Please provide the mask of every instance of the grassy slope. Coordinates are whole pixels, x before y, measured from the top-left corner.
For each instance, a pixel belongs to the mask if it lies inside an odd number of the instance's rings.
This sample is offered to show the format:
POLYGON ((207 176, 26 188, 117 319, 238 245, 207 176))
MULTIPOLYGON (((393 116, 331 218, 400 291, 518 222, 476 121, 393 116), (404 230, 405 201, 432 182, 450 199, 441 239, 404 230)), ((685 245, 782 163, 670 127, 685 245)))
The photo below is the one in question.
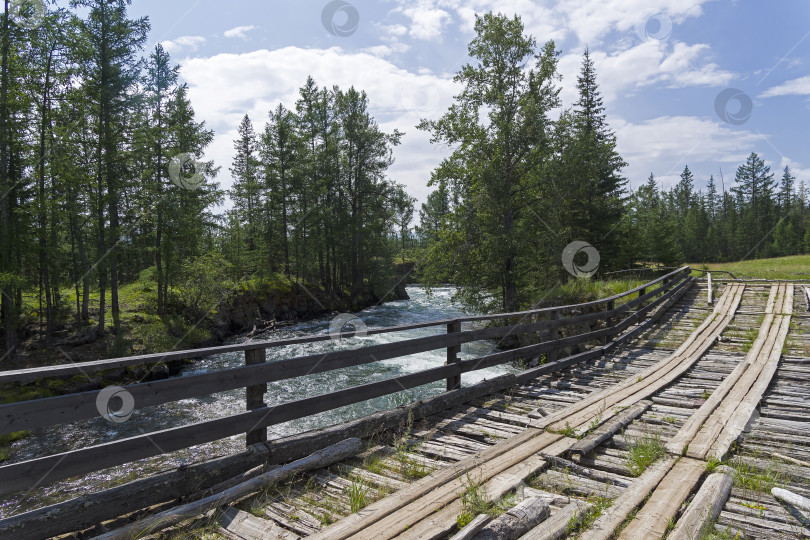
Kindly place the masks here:
POLYGON ((709 263, 705 265, 698 263, 690 263, 691 268, 703 268, 707 265, 709 270, 721 270, 728 271, 739 277, 770 279, 782 279, 786 280, 797 279, 810 279, 810 255, 796 255, 785 257, 753 260, 725 263, 709 263))

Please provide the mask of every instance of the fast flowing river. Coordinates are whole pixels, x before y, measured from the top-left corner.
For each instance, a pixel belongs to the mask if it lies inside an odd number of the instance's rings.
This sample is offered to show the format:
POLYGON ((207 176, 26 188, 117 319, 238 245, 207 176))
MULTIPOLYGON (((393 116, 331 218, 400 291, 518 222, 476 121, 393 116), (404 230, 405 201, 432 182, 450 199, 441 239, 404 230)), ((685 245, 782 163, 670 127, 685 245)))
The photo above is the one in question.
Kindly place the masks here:
MULTIPOLYGON (((100 417, 63 426, 54 426, 34 431, 31 436, 13 444, 7 464, 195 422, 224 417, 245 411, 245 389, 241 389, 136 410, 126 422, 114 423, 100 417)), ((244 434, 104 470, 78 478, 52 483, 0 500, 0 518, 96 491, 174 467, 244 450, 244 434)), ((268 384, 265 403, 273 405, 440 366, 446 359, 445 349, 281 381, 268 384)), ((455 289, 448 287, 435 289, 429 298, 422 287, 407 287, 410 300, 391 302, 366 309, 357 314, 368 328, 386 327, 456 317, 464 314, 458 305, 450 301, 455 289)), ((413 400, 432 396, 444 391, 445 381, 439 382, 270 427, 267 436, 273 439, 356 418, 375 411, 395 407, 413 400)), ((444 326, 267 349, 267 361, 328 352, 350 347, 361 347, 444 333, 444 326)), ((222 354, 203 359, 183 369, 181 377, 244 365, 244 353, 222 354)), ((258 340, 279 339, 329 332, 330 316, 256 336, 258 340)), ((462 386, 515 370, 512 366, 505 365, 462 374, 462 386)), ((492 352, 493 346, 488 341, 462 345, 460 358, 472 358, 492 352)), ((246 341, 244 337, 232 341, 246 341)))

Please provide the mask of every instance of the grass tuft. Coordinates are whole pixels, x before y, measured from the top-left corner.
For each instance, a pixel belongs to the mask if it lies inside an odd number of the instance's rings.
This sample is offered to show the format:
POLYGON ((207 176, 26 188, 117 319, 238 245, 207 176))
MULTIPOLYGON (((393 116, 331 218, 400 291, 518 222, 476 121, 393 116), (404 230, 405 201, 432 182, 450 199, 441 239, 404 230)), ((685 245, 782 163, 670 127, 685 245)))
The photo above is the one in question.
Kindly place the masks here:
POLYGON ((652 463, 665 456, 665 447, 659 433, 654 434, 648 434, 634 439, 631 443, 626 464, 632 476, 637 477, 641 475, 652 463))

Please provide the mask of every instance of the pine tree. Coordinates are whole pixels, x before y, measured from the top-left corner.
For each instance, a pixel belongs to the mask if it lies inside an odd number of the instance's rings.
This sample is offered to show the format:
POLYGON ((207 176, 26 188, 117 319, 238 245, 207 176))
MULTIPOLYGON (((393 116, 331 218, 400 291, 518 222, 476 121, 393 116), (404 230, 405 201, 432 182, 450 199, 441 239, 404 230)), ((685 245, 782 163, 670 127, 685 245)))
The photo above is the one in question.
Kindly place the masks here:
POLYGON ((119 282, 118 267, 120 233, 119 212, 123 188, 122 181, 125 176, 121 156, 125 136, 117 126, 126 125, 126 117, 130 109, 132 97, 129 91, 139 76, 138 53, 146 39, 149 23, 145 18, 133 20, 127 18, 126 10, 130 0, 74 0, 73 5, 89 7, 90 11, 88 18, 80 23, 85 47, 82 53, 82 73, 88 92, 88 98, 92 101, 95 127, 98 139, 96 150, 96 192, 95 197, 99 278, 99 304, 98 333, 103 336, 105 329, 107 274, 109 270, 111 301, 110 305, 116 336, 120 336, 120 325, 118 291, 119 282))
POLYGON ((247 252, 246 257, 248 268, 252 271, 260 266, 257 254, 259 239, 259 229, 261 222, 260 212, 261 194, 262 190, 259 180, 259 161, 257 155, 257 143, 255 133, 249 117, 246 113, 238 128, 238 137, 234 142, 235 153, 230 171, 234 178, 234 182, 230 194, 240 219, 245 225, 245 241, 247 252))
POLYGON ((606 113, 596 79, 595 67, 587 48, 583 56, 582 68, 577 80, 579 99, 574 110, 575 141, 565 159, 570 160, 574 169, 569 180, 576 184, 575 200, 583 207, 571 216, 581 238, 596 246, 601 255, 601 264, 607 268, 618 268, 628 263, 621 258, 623 236, 620 225, 625 211, 626 196, 625 187, 627 182, 620 172, 627 164, 616 151, 616 137, 607 124, 606 113))

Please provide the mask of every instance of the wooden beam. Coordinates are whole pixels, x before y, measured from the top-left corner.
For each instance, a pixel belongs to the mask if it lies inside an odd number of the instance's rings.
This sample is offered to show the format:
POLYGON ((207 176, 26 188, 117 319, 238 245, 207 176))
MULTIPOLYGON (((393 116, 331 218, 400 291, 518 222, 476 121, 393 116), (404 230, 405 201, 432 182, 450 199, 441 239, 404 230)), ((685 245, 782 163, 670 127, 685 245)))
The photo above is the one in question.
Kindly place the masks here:
MULTIPOLYGON (((446 352, 447 356, 446 361, 446 365, 456 364, 459 360, 458 355, 460 351, 460 345, 449 345, 446 352)), ((458 389, 461 385, 460 374, 447 378, 446 383, 446 390, 450 391, 458 389)), ((461 332, 461 321, 454 321, 447 324, 447 334, 453 334, 461 332)))
POLYGON ((733 483, 732 475, 727 472, 714 472, 703 483, 685 511, 668 537, 668 540, 693 540, 701 537, 709 526, 716 520, 729 497, 733 483))
MULTIPOLYGON (((129 357, 83 362, 77 362, 56 366, 47 366, 0 372, 0 383, 27 381, 45 377, 69 376, 134 365, 148 364, 193 358, 200 358, 230 352, 241 352, 254 349, 262 349, 332 340, 334 335, 315 335, 271 341, 262 341, 134 356, 129 357)), ((567 311, 600 304, 636 293, 643 287, 648 287, 676 276, 687 276, 690 267, 685 266, 641 286, 608 298, 578 304, 511 313, 468 317, 446 320, 441 320, 368 330, 366 335, 372 335, 444 325, 453 320, 464 322, 494 320, 492 319, 519 317, 534 314, 546 314, 553 310, 567 311)), ((353 331, 340 334, 340 338, 355 335, 353 331)))
MULTIPOLYGON (((246 387, 246 410, 252 410, 259 409, 265 407, 264 396, 267 391, 267 383, 263 383, 246 387)), ((245 350, 245 365, 253 365, 262 364, 266 362, 266 349, 245 350)), ((246 432, 246 446, 250 446, 254 444, 267 441, 267 429, 265 426, 246 432)))
POLYGON ((243 498, 264 488, 305 471, 325 467, 353 456, 362 450, 362 442, 358 439, 352 438, 313 453, 307 457, 261 475, 223 491, 200 500, 173 508, 137 521, 124 527, 96 537, 99 540, 131 540, 165 528, 243 498))

